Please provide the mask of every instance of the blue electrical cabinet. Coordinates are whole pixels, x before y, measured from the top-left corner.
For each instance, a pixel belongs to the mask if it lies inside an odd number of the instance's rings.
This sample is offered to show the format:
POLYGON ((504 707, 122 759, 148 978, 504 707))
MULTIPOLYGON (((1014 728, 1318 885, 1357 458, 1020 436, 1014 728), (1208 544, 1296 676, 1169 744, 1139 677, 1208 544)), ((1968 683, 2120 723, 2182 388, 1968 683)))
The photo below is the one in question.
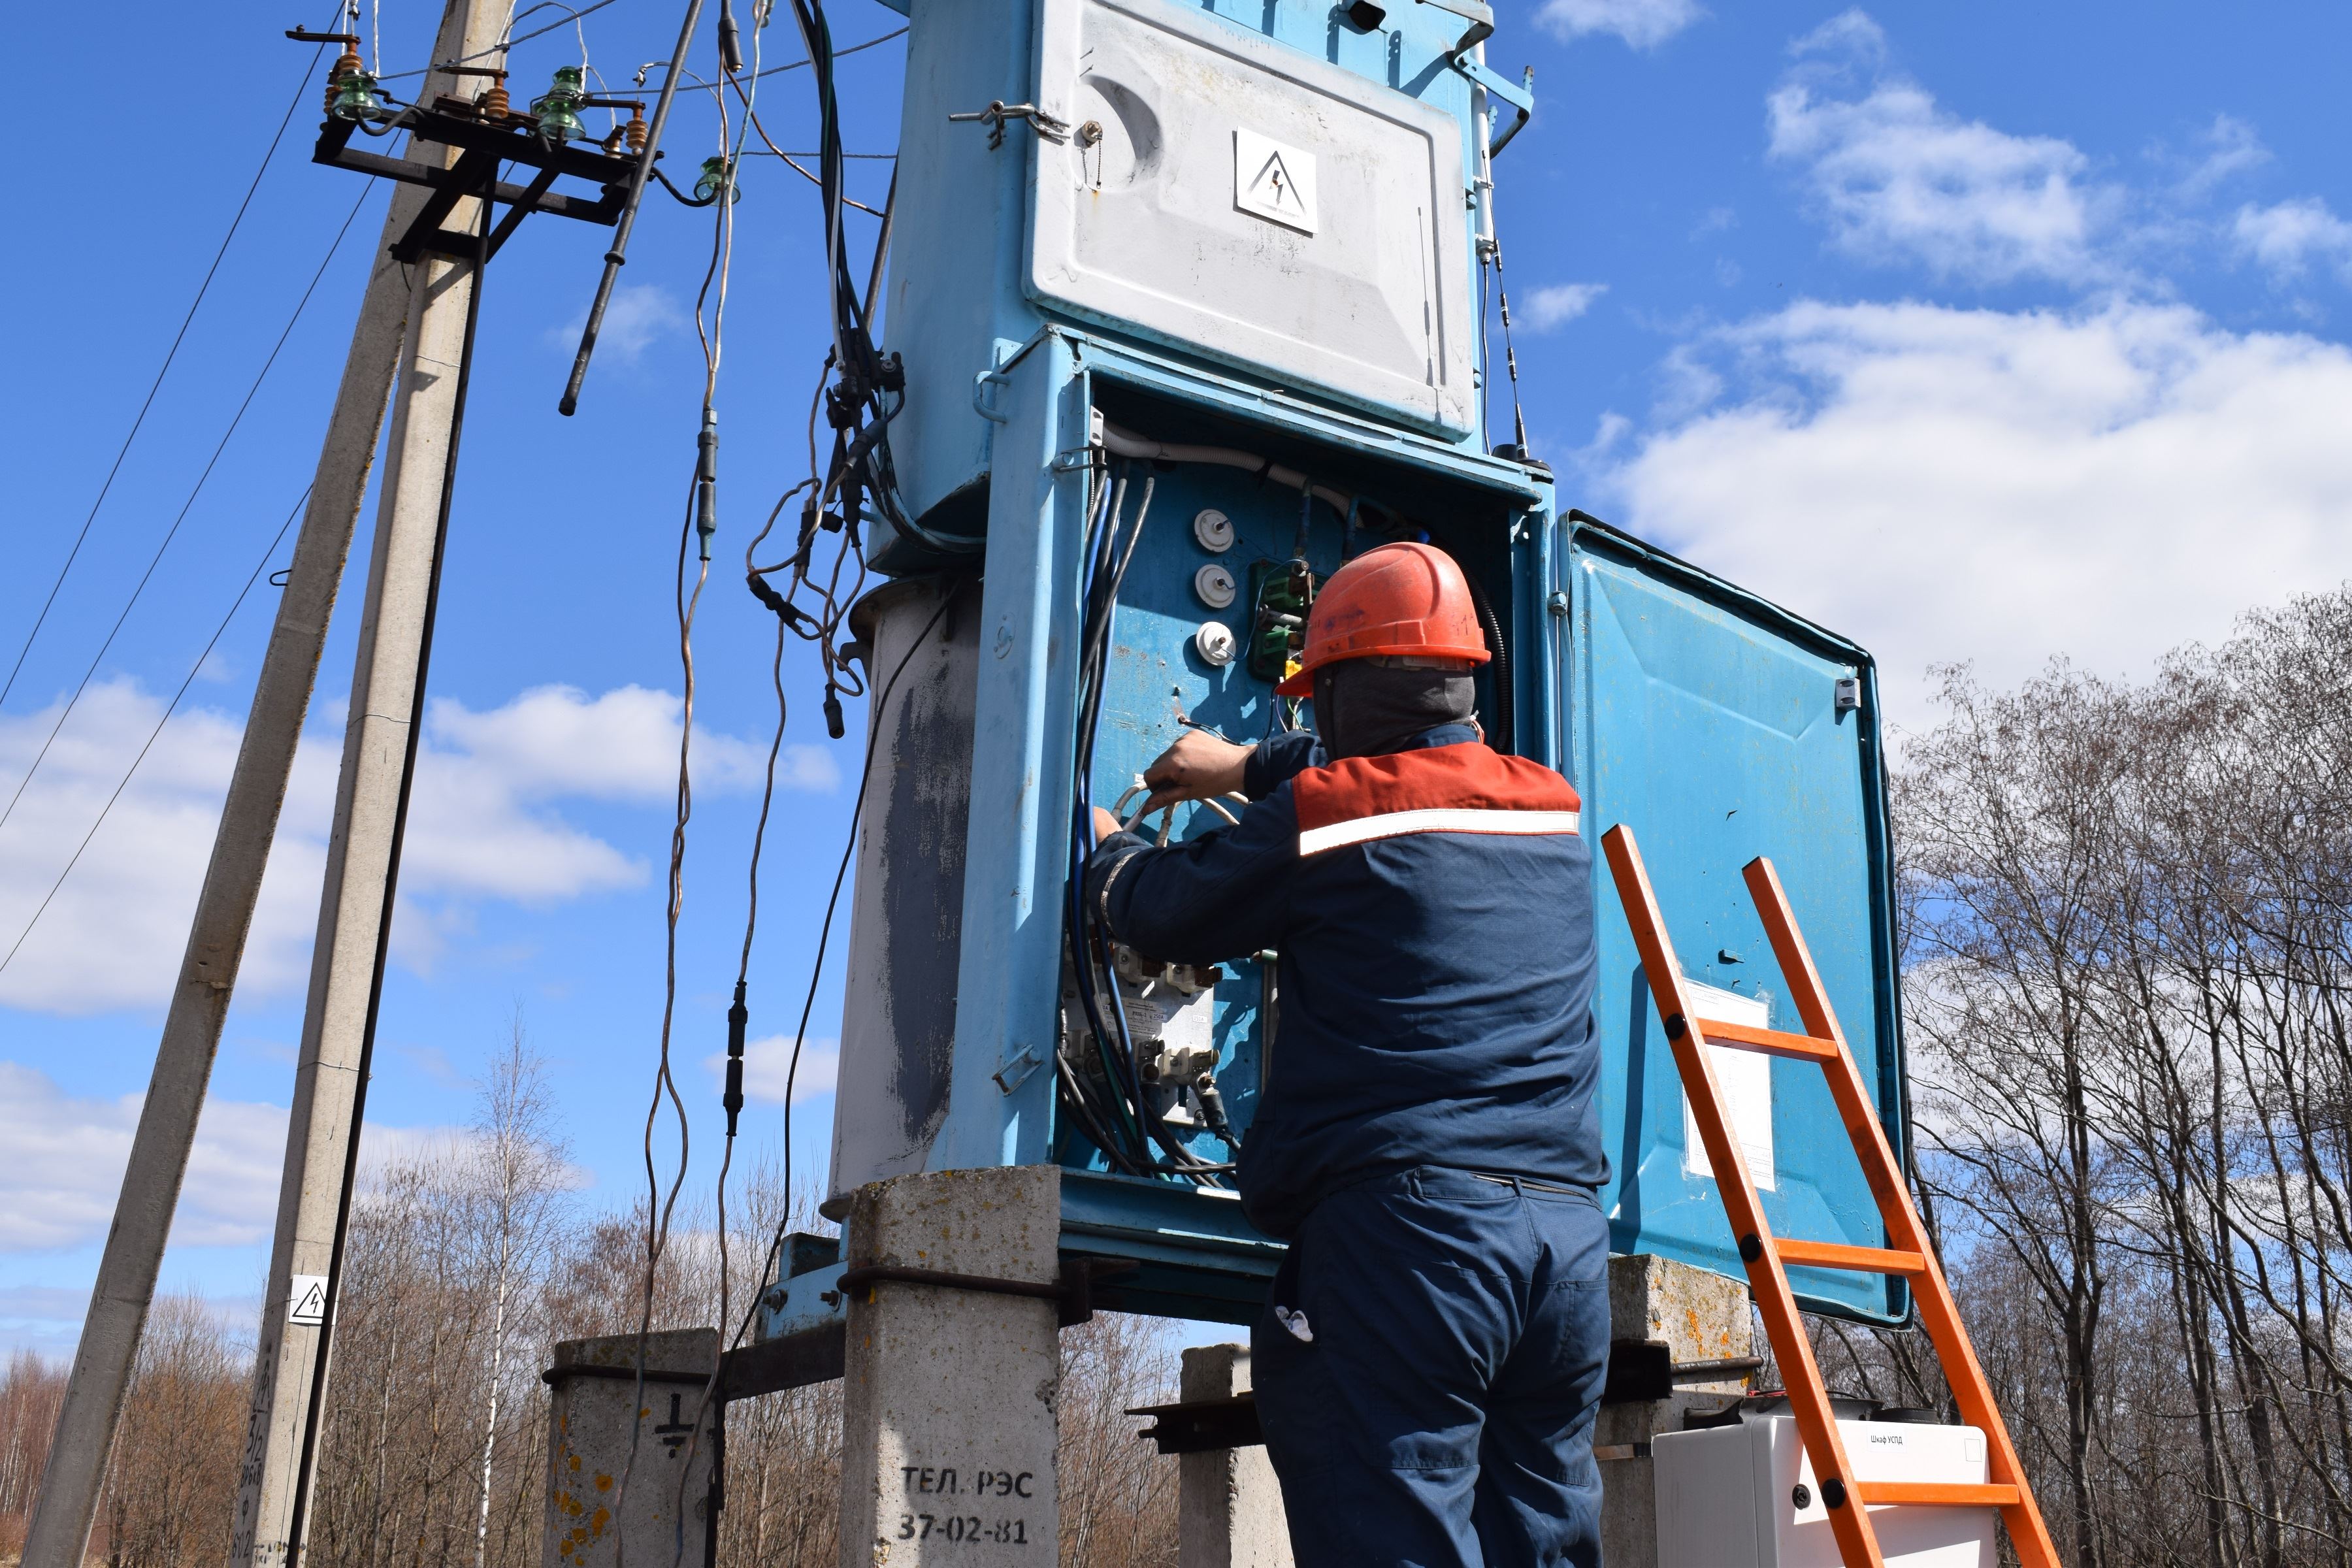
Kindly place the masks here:
MULTIPOLYGON (((1066 960, 1074 805, 1115 803, 1189 721, 1242 741, 1300 721, 1248 667, 1255 582, 1298 551, 1318 577, 1400 527, 1449 550, 1491 604, 1505 654, 1480 675, 1481 719, 1492 742, 1561 769, 1583 794, 1588 833, 1634 826, 1691 981, 1723 993, 1718 1005, 1783 1028, 1782 987, 1738 873, 1758 853, 1774 858, 1897 1150, 1907 1135, 1875 675, 1864 650, 1559 502, 1549 470, 1487 440, 1480 268, 1491 210, 1490 150, 1525 121, 1526 90, 1486 69, 1477 42, 1493 29, 1479 0, 1328 9, 1295 0, 914 0, 887 337, 907 363, 907 404, 890 434, 909 510, 929 530, 985 541, 979 578, 883 528, 875 563, 900 578, 865 615, 869 672, 940 629, 875 725, 877 775, 859 851, 832 1193, 902 1173, 1053 1161, 1064 1166, 1064 1252, 1128 1263, 1104 1299, 1130 1310, 1239 1323, 1253 1315, 1282 1254, 1215 1184, 1115 1173, 1066 1113, 1056 1069, 1073 1028, 1066 960), (1090 773, 1076 776, 1087 549, 1108 486, 1125 475, 1127 518, 1151 494, 1113 616, 1090 773), (1366 507, 1306 503, 1286 471, 1366 507), (1138 440, 1180 450, 1172 460, 1118 459, 1138 440), (1029 113, 950 121, 992 104, 1029 113)), ((1598 1006, 1614 1247, 1742 1274, 1605 868, 1597 868, 1601 980, 1598 1006)), ((1731 1086, 1744 1139, 1769 1175, 1766 1208, 1780 1234, 1879 1247, 1886 1237, 1817 1071, 1758 1057, 1763 1074, 1731 1086)), ((1234 954, 1199 1006, 1232 1125, 1245 1138, 1258 1102, 1270 984, 1255 954, 1234 954)), ((838 1323, 837 1263, 805 1247, 768 1293, 769 1337, 838 1323)), ((1807 1306, 1870 1323, 1907 1315, 1899 1281, 1793 1270, 1807 1306)), ((1218 830, 1215 814, 1195 807, 1164 826, 1174 837, 1218 830)), ((1223 1159, 1224 1144, 1199 1126, 1183 1135, 1202 1158, 1223 1159)))

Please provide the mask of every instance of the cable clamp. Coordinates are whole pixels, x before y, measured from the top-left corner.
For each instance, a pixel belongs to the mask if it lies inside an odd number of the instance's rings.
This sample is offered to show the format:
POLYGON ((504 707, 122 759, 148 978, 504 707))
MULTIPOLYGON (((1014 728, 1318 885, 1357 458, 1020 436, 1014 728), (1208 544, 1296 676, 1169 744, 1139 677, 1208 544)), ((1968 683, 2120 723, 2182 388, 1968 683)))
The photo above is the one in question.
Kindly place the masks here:
POLYGON ((950 122, 978 122, 991 125, 992 132, 988 145, 992 150, 1003 146, 1006 123, 1014 120, 1026 121, 1042 140, 1059 144, 1067 141, 1070 129, 1068 123, 1034 104, 1007 105, 1002 100, 993 100, 986 109, 975 111, 951 113, 947 117, 950 122))

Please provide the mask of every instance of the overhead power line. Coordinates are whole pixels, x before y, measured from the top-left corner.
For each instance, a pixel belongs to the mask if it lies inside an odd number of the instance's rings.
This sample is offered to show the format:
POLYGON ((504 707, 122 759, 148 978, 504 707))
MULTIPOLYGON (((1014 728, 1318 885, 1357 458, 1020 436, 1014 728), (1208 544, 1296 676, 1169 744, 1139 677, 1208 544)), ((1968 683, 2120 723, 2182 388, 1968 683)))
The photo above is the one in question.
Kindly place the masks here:
POLYGON ((68 555, 49 590, 5 682, 0 682, 0 706, 4 706, 35 641, 145 419, 235 236, 297 110, 313 90, 311 84, 323 45, 306 65, 284 114, 183 320, 68 555))
POLYGON ((209 458, 122 609, 5 809, 0 809, 0 827, 4 827, 80 699, 211 475, 314 293, 357 215, 373 191, 365 189, 348 214, 209 458))
POLYGON ((4 973, 76 866, 179 705, 309 500, 310 489, 306 488, 204 647, 88 832, 0 963, 0 972, 4 973))

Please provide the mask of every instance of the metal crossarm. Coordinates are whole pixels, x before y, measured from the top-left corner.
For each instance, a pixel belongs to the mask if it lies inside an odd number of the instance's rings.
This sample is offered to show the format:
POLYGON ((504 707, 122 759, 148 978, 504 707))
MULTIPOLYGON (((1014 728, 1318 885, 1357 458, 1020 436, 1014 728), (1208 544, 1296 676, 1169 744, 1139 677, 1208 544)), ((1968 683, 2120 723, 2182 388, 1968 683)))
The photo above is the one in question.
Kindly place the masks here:
POLYGON ((1633 833, 1621 824, 1603 835, 1602 846, 1783 1380, 1790 1404, 1846 1568, 1884 1568, 1867 1505, 1998 1507, 2022 1568, 2058 1568, 2059 1559, 1863 1079, 1848 1049, 1775 870, 1764 857, 1749 862, 1742 871, 1806 1033, 1792 1035, 1704 1018, 1692 1004, 1633 833), (1916 1307, 1964 1419, 1986 1436, 1990 1484, 1980 1486, 1858 1481, 1848 1458, 1786 1273, 1790 1266, 1887 1273, 1910 1279, 1916 1307), (1708 1045, 1820 1063, 1891 1241, 1886 1248, 1773 1237, 1738 1138, 1732 1136, 1708 1045))

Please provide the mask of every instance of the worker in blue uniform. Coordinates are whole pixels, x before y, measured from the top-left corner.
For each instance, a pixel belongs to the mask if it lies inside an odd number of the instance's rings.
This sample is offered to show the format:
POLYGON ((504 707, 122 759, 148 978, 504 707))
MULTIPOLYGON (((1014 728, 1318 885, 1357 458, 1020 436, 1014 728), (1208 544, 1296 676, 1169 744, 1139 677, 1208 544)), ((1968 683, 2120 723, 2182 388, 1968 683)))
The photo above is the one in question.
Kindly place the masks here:
POLYGON ((1369 551, 1331 575, 1310 610, 1301 668, 1280 691, 1312 696, 1315 732, 1287 731, 1250 749, 1191 731, 1146 773, 1153 805, 1239 791, 1252 802, 1234 826, 1157 848, 1098 810, 1084 893, 1116 940, 1160 963, 1210 963, 1270 949, 1278 952, 1278 1022, 1264 1097, 1238 1158, 1237 1184, 1246 1215, 1289 1250, 1252 1331, 1254 1389, 1300 1568, 1506 1568, 1598 1563, 1601 1488, 1590 1441, 1608 1354, 1607 1227, 1596 1194, 1609 1174, 1597 1119, 1592 871, 1574 787, 1549 768, 1486 747, 1475 718, 1473 668, 1489 658, 1459 566, 1429 545, 1401 542, 1369 551))

